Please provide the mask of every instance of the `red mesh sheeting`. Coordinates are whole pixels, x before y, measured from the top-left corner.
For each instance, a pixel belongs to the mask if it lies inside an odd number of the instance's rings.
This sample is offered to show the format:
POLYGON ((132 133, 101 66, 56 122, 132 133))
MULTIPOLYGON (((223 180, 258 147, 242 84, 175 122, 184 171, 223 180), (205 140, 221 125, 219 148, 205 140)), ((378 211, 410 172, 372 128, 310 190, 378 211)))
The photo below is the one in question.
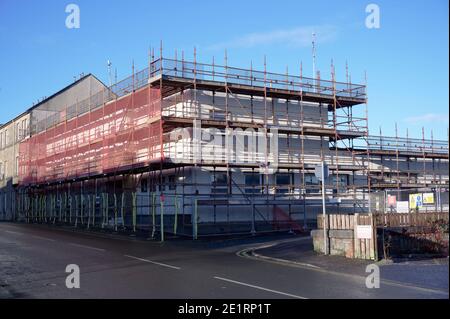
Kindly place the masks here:
MULTIPOLYGON (((119 172, 127 169, 145 165, 161 158, 161 123, 158 117, 161 113, 159 89, 145 87, 133 93, 110 102, 94 110, 64 122, 35 135, 19 144, 19 183, 24 184, 51 182, 61 180, 113 172, 119 172)), ((66 116, 64 110, 60 116, 66 116)))

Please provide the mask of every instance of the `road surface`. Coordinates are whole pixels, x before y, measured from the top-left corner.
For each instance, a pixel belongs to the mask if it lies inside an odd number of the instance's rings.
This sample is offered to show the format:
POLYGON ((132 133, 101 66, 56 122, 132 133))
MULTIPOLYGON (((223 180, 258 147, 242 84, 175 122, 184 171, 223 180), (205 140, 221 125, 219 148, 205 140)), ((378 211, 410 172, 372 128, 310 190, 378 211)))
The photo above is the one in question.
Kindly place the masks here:
POLYGON ((379 289, 366 289, 364 276, 331 272, 308 267, 296 267, 239 256, 237 252, 256 244, 247 242, 221 246, 208 245, 190 240, 177 240, 160 243, 155 241, 131 240, 127 237, 111 236, 90 233, 69 231, 46 226, 8 223, 0 223, 0 298, 189 298, 253 298, 257 299, 292 298, 448 298, 448 291, 433 289, 426 289, 412 285, 406 285, 392 281, 386 282, 382 281, 379 289), (69 274, 65 272, 67 264, 77 264, 80 270, 80 288, 67 289, 66 278, 69 274))

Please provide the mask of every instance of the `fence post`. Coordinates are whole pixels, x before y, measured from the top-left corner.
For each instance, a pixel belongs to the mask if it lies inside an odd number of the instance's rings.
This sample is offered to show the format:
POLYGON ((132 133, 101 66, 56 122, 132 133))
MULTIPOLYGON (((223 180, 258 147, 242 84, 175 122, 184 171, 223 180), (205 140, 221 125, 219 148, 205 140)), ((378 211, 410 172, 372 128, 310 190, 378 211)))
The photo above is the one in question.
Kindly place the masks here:
POLYGON ((121 199, 121 205, 120 209, 121 213, 122 227, 124 230, 125 228, 124 211, 124 196, 125 194, 122 190, 121 199))
POLYGON ((29 223, 29 197, 26 193, 25 195, 26 196, 25 199, 25 209, 26 223, 29 223))
POLYGON ((45 223, 47 223, 47 195, 43 195, 43 207, 42 205, 43 209, 43 214, 45 223))
POLYGON ((37 208, 39 221, 41 223, 43 222, 43 218, 42 205, 42 195, 38 195, 38 204, 37 208))
POLYGON ((160 241, 163 242, 164 242, 164 201, 161 195, 160 200, 160 241))
POLYGON ((354 258, 358 258, 360 257, 359 240, 357 237, 357 231, 358 225, 359 213, 357 213, 353 216, 354 220, 354 224, 353 222, 354 228, 354 258))
POLYGON ((95 217, 96 209, 96 201, 97 197, 96 193, 92 195, 92 225, 95 229, 95 221, 96 215, 95 217))
POLYGON ((43 212, 43 195, 39 195, 38 202, 39 221, 41 223, 43 223, 44 220, 43 215, 44 217, 43 212))
POLYGON ((133 232, 136 232, 136 217, 137 213, 136 192, 133 192, 132 195, 132 218, 133 228, 133 232))
POLYGON ((105 201, 105 225, 109 226, 109 193, 105 193, 106 200, 105 201))
POLYGON ((87 197, 88 201, 87 209, 88 215, 87 229, 91 228, 90 227, 91 217, 91 197, 88 193, 87 197))
POLYGON ((80 198, 80 217, 81 225, 84 225, 84 195, 85 194, 81 193, 80 198))
POLYGON ((173 230, 175 236, 177 233, 177 225, 178 209, 178 199, 176 194, 175 196, 175 207, 174 224, 174 228, 173 230))
POLYGON ((156 195, 153 191, 152 196, 152 233, 151 238, 155 238, 154 237, 156 230, 156 206, 155 208, 156 202, 156 195))
POLYGON ((38 210, 39 222, 41 222, 42 224, 43 221, 42 203, 43 202, 42 199, 42 195, 39 195, 38 198, 38 210))
POLYGON ((115 192, 114 195, 114 228, 117 233, 117 219, 118 215, 117 208, 117 196, 115 192))
POLYGON ((67 223, 67 192, 64 192, 64 223, 67 223))
POLYGON ((255 205, 252 197, 252 217, 251 234, 255 235, 254 234, 256 233, 255 224, 255 205))
POLYGON ((74 204, 75 210, 75 222, 74 226, 77 227, 78 217, 78 202, 77 198, 78 198, 76 194, 74 196, 75 202, 75 206, 74 204))
POLYGON ((69 224, 71 224, 72 220, 72 194, 71 196, 70 191, 68 195, 69 211, 69 224))
POLYGON ((56 218, 57 212, 56 214, 57 204, 57 195, 55 195, 57 194, 53 195, 53 205, 52 203, 53 209, 53 224, 57 223, 56 222, 56 218))
POLYGON ((436 190, 438 191, 439 205, 440 210, 441 214, 443 212, 443 208, 441 194, 441 187, 440 187, 436 190))
POLYGON ((194 209, 193 222, 192 220, 193 226, 193 239, 196 240, 198 236, 197 222, 198 206, 198 201, 196 198, 194 201, 194 209))
POLYGON ((371 222, 373 234, 372 233, 373 239, 374 258, 375 261, 379 260, 378 259, 378 254, 377 231, 377 227, 376 218, 374 214, 370 213, 369 215, 371 219, 371 222))
POLYGON ((101 228, 103 229, 105 225, 105 193, 103 193, 101 194, 102 202, 101 208, 102 214, 102 219, 101 228))
POLYGON ((62 194, 59 194, 59 199, 57 199, 59 202, 59 215, 58 222, 61 223, 62 215, 62 194))

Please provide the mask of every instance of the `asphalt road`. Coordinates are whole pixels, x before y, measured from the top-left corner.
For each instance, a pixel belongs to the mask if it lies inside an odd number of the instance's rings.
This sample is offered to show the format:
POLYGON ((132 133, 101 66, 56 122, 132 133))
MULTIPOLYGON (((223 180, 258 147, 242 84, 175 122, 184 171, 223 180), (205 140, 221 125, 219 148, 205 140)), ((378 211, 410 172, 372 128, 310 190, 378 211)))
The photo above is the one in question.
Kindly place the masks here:
POLYGON ((205 298, 250 298, 261 299, 286 298, 448 298, 448 291, 433 289, 426 289, 412 285, 406 285, 392 281, 382 281, 379 289, 367 289, 365 283, 365 277, 359 275, 343 274, 325 270, 306 267, 297 267, 238 256, 237 252, 249 247, 262 244, 235 241, 232 245, 208 245, 190 240, 167 241, 163 244, 154 241, 134 240, 117 236, 107 236, 62 230, 44 226, 7 223, 0 223, 0 298, 205 298), (65 271, 67 264, 77 264, 80 269, 80 288, 68 289, 65 284, 67 275, 65 271))

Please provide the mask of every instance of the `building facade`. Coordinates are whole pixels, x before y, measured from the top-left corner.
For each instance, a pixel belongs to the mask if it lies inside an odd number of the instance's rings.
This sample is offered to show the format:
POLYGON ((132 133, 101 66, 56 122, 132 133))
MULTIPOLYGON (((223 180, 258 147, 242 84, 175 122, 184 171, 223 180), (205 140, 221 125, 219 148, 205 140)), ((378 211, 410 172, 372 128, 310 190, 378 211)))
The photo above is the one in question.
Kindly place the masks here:
POLYGON ((437 187, 448 188, 448 142, 370 136, 368 130, 366 85, 337 82, 333 71, 330 80, 312 79, 297 75, 282 74, 164 58, 149 61, 149 67, 107 88, 92 76, 65 91, 67 100, 60 102, 59 94, 47 100, 47 107, 41 105, 25 113, 29 119, 30 135, 16 146, 18 177, 14 187, 17 204, 11 214, 16 219, 31 222, 71 223, 77 226, 148 231, 152 234, 168 232, 196 237, 211 234, 301 229, 311 223, 321 210, 321 186, 316 173, 324 161, 330 176, 325 181, 327 208, 328 212, 365 213, 371 211, 370 194, 376 190, 437 187), (95 88, 84 89, 72 94, 68 94, 88 80, 98 84, 95 88))
POLYGON ((29 113, 24 113, 13 120, 1 126, 0 131, 0 214, 2 218, 7 220, 13 218, 13 212, 15 209, 16 200, 15 191, 15 186, 17 185, 19 176, 19 143, 28 137, 30 133, 29 131, 30 119, 29 113))

